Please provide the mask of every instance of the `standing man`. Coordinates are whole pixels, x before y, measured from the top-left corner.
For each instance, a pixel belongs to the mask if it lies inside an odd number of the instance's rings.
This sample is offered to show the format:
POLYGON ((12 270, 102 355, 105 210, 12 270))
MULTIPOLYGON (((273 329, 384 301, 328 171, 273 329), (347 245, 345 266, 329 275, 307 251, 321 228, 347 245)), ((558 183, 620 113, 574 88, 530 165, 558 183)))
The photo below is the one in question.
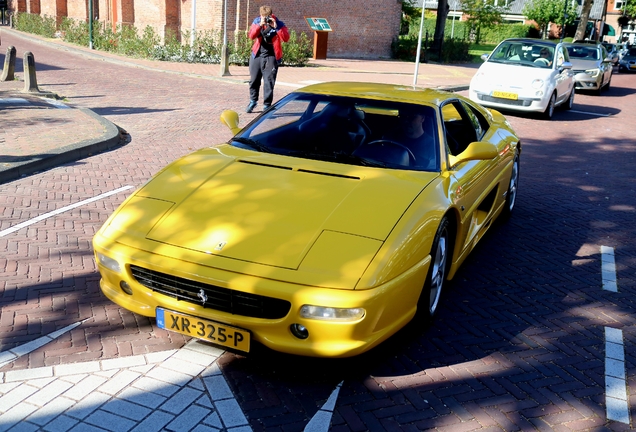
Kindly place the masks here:
POLYGON ((246 109, 246 113, 251 113, 257 104, 262 79, 264 84, 263 93, 263 110, 267 110, 271 106, 278 67, 283 55, 282 42, 287 42, 290 36, 287 28, 284 23, 273 15, 271 6, 260 6, 260 17, 255 18, 249 30, 248 35, 254 42, 249 63, 250 77, 250 102, 246 109))

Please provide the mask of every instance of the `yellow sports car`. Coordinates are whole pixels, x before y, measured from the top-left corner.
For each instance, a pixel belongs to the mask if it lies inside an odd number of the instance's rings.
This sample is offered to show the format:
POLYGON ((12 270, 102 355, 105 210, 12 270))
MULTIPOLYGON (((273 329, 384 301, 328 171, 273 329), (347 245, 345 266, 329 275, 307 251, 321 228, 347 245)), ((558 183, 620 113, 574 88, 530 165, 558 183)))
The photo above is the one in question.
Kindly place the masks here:
POLYGON ((157 326, 247 353, 256 342, 278 351, 308 356, 343 357, 357 355, 383 342, 417 315, 429 320, 437 312, 444 282, 453 276, 464 259, 499 215, 509 215, 514 207, 519 176, 520 141, 502 114, 484 108, 463 97, 450 92, 393 85, 345 82, 310 85, 288 95, 240 130, 237 112, 225 111, 220 118, 235 135, 228 143, 199 150, 168 165, 126 200, 95 235, 93 242, 103 293, 115 303, 135 313, 156 318, 157 326))

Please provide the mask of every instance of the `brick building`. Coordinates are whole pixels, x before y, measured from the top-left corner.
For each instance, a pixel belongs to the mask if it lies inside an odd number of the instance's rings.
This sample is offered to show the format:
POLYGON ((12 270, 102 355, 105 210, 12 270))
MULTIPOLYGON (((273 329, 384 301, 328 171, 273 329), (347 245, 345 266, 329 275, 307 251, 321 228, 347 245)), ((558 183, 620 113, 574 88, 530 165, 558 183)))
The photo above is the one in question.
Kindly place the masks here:
POLYGON ((10 11, 34 13, 57 18, 59 24, 64 16, 78 20, 88 20, 89 7, 88 2, 93 1, 93 13, 97 20, 114 28, 120 25, 134 25, 139 31, 150 25, 162 38, 171 31, 178 33, 190 31, 193 27, 198 31, 207 30, 222 31, 224 27, 224 17, 227 16, 227 30, 230 38, 235 31, 245 31, 257 15, 261 4, 269 4, 277 16, 293 31, 306 33, 313 42, 314 35, 304 18, 309 17, 326 18, 333 30, 328 37, 328 57, 338 58, 389 58, 391 54, 391 43, 399 32, 401 13, 401 0, 243 0, 9 0, 10 11), (194 21, 192 15, 193 8, 195 12, 194 21))

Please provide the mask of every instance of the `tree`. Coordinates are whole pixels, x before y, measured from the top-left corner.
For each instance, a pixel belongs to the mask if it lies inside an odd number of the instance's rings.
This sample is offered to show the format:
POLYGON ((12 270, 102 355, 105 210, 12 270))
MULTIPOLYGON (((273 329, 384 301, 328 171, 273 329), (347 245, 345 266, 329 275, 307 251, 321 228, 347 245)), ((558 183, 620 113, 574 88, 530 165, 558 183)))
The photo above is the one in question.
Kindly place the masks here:
POLYGON ((630 21, 636 18, 636 0, 628 0, 623 3, 623 7, 621 9, 622 13, 621 17, 618 18, 618 22, 619 26, 624 27, 628 25, 630 21))
MULTIPOLYGON (((437 53, 439 59, 441 59, 441 53, 442 45, 444 37, 444 31, 449 10, 448 0, 438 0, 438 6, 437 13, 435 30, 433 38, 432 50, 437 53)), ((424 3, 422 6, 424 7, 424 3)))
POLYGON ((524 5, 523 12, 529 20, 535 21, 539 26, 543 38, 546 38, 550 23, 553 23, 561 26, 563 32, 564 25, 574 23, 576 15, 576 9, 570 0, 533 0, 524 5))
POLYGON ((623 9, 622 7, 623 13, 623 14, 631 18, 631 19, 635 19, 636 17, 636 0, 627 0, 624 4, 623 9))
POLYGON ((480 39, 480 32, 482 28, 491 28, 502 22, 502 14, 508 10, 508 6, 497 6, 494 4, 494 0, 462 0, 462 9, 464 13, 468 15, 467 22, 470 30, 470 34, 474 39, 475 43, 479 43, 480 39))
POLYGON ((580 20, 575 33, 574 40, 581 40, 585 39, 586 29, 587 31, 587 25, 589 18, 590 12, 593 4, 593 0, 584 0, 581 12, 580 20))

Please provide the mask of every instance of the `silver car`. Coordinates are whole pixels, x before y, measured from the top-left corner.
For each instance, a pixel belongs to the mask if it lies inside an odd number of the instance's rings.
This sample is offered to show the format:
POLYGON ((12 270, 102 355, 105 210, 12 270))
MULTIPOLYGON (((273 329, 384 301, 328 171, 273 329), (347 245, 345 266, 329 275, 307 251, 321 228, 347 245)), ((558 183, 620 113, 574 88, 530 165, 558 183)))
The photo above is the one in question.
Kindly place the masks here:
POLYGON ((601 43, 566 43, 565 46, 568 52, 570 61, 573 65, 572 70, 574 74, 575 86, 576 90, 592 91, 597 94, 600 95, 603 90, 609 89, 611 80, 613 67, 611 59, 608 55, 607 51, 601 43))

